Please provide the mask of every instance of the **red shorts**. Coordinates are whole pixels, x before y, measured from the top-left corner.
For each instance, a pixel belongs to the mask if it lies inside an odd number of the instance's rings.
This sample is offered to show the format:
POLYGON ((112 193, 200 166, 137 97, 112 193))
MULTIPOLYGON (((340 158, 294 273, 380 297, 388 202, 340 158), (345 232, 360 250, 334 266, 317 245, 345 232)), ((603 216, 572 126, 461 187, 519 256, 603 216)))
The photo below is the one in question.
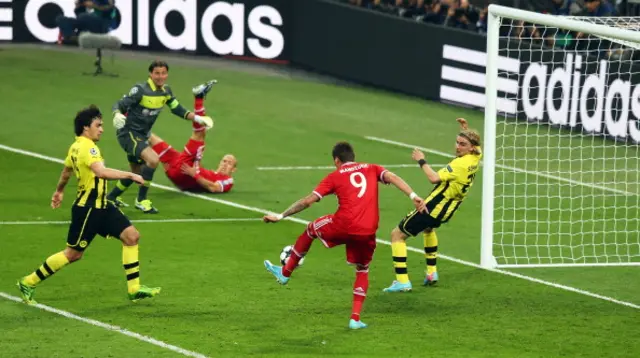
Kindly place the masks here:
POLYGON ((333 219, 333 215, 325 215, 308 224, 307 229, 307 233, 310 237, 320 239, 326 248, 331 248, 340 245, 345 245, 346 249, 347 263, 352 264, 368 265, 372 260, 376 245, 376 235, 356 235, 348 233, 341 225, 334 223, 333 219))
POLYGON ((179 152, 171 147, 168 143, 164 142, 159 143, 153 146, 153 150, 159 155, 160 161, 164 164, 167 177, 179 188, 183 190, 192 190, 200 188, 199 184, 191 177, 182 173, 181 168, 183 163, 193 166, 195 161, 201 159, 205 147, 204 142, 192 140, 190 139, 185 146, 184 151, 179 152))

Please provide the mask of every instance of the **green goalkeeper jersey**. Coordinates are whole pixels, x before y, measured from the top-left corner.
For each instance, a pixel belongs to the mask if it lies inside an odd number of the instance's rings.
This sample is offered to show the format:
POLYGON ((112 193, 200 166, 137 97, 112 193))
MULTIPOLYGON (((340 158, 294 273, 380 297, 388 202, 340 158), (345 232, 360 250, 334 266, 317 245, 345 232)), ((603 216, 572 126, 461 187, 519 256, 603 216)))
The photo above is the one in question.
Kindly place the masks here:
POLYGON ((169 86, 165 85, 158 89, 150 78, 144 83, 136 84, 130 91, 130 92, 114 104, 113 108, 114 113, 119 112, 127 115, 126 125, 118 131, 118 135, 124 132, 134 132, 146 137, 150 136, 152 127, 160 114, 165 104, 170 108, 172 113, 185 119, 190 112, 184 108, 174 96, 169 86))

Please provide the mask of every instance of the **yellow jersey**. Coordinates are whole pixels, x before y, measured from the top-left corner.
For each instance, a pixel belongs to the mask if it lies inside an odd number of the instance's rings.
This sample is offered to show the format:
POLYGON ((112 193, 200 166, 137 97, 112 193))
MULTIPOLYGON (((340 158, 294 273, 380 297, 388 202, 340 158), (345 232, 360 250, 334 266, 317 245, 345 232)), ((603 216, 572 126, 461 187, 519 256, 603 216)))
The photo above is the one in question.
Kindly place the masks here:
MULTIPOLYGON (((469 154, 453 159, 448 165, 437 172, 441 180, 434 188, 425 201, 426 206, 429 215, 443 223, 448 221, 453 215, 467 195, 469 190, 473 184, 482 154, 469 154)), ((479 150, 481 148, 475 147, 479 150)))
POLYGON ((107 187, 106 180, 96 177, 94 173, 91 169, 91 165, 96 162, 102 162, 103 160, 100 151, 95 142, 88 138, 80 135, 70 147, 65 162, 65 166, 73 169, 78 181, 78 185, 76 198, 74 205, 81 207, 92 207, 102 209, 107 208, 107 199, 106 201, 107 187))

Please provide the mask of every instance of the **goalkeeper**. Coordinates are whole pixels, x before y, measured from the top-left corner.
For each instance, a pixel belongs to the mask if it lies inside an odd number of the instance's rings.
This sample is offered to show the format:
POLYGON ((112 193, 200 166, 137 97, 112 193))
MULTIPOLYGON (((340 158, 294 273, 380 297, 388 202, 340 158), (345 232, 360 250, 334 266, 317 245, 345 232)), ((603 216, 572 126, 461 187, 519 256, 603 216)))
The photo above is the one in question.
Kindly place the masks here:
POLYGON ((466 197, 475 177, 481 157, 480 136, 477 132, 468 128, 467 120, 458 118, 461 129, 456 139, 456 157, 445 167, 436 172, 426 161, 423 153, 417 149, 413 149, 412 158, 417 161, 427 178, 435 187, 425 200, 426 212, 415 210, 408 214, 391 233, 392 253, 396 277, 390 287, 384 289, 385 292, 403 292, 412 290, 412 285, 409 279, 407 268, 407 250, 406 239, 423 232, 425 256, 426 260, 426 274, 423 285, 434 285, 438 280, 438 274, 436 268, 437 249, 438 241, 435 231, 440 225, 449 221, 466 197))
MULTIPOLYGON (((150 147, 149 140, 152 127, 160 114, 165 104, 170 108, 172 113, 187 120, 195 122, 208 128, 213 126, 212 118, 197 115, 185 109, 174 96, 169 86, 165 84, 168 76, 169 66, 165 61, 153 61, 149 67, 149 77, 146 82, 135 85, 124 97, 114 104, 113 109, 114 116, 113 121, 119 144, 125 150, 132 172, 140 174, 146 182, 140 188, 134 206, 145 213, 154 214, 158 212, 147 196, 155 171, 160 161, 156 152, 150 147)), ((128 206, 119 196, 127 190, 133 182, 127 178, 118 182, 106 198, 119 207, 128 206)))

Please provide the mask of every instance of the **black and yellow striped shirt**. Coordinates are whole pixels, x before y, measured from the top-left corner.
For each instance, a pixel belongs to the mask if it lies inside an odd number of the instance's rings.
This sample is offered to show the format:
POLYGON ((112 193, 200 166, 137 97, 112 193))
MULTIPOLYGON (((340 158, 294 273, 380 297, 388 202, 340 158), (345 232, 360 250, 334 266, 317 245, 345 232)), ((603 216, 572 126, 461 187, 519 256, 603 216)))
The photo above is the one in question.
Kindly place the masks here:
POLYGON ((450 219, 466 197, 470 188, 473 184, 482 154, 468 154, 454 159, 445 167, 438 171, 441 182, 437 184, 425 201, 429 215, 437 219, 441 222, 446 222, 450 219))
POLYGON ((107 185, 106 180, 96 177, 94 173, 91 169, 91 165, 96 162, 102 162, 103 160, 100 151, 95 142, 84 136, 79 136, 69 149, 68 154, 65 160, 65 166, 73 169, 78 181, 77 196, 74 205, 82 207, 92 207, 102 209, 107 208, 107 201, 106 197, 107 191, 107 185))

